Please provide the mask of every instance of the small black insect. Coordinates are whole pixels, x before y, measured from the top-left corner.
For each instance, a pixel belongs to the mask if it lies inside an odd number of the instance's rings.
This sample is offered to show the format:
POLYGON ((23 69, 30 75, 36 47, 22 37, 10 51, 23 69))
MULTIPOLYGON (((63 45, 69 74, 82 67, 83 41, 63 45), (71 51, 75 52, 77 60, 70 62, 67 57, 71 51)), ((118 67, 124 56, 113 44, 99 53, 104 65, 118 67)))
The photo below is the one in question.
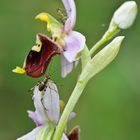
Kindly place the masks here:
POLYGON ((50 77, 47 76, 44 78, 45 79, 39 82, 38 81, 38 85, 39 91, 42 91, 46 89, 47 87, 48 80, 50 80, 50 77))
POLYGON ((39 86, 38 87, 39 91, 41 91, 46 90, 48 81, 50 80, 50 77, 48 76, 46 76, 43 80, 38 82, 36 85, 30 89, 29 88, 29 92, 32 92, 35 88, 35 86, 39 86))

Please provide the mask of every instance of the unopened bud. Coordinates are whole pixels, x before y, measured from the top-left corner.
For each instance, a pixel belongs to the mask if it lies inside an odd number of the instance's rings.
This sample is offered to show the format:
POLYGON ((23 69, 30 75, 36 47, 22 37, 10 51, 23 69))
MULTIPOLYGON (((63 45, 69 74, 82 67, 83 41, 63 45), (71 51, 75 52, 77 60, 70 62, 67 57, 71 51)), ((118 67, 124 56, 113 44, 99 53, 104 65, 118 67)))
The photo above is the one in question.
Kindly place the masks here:
POLYGON ((116 25, 121 29, 126 29, 130 27, 134 23, 137 13, 138 10, 137 5, 135 1, 128 1, 126 2, 119 7, 114 14, 112 21, 115 25, 116 25))

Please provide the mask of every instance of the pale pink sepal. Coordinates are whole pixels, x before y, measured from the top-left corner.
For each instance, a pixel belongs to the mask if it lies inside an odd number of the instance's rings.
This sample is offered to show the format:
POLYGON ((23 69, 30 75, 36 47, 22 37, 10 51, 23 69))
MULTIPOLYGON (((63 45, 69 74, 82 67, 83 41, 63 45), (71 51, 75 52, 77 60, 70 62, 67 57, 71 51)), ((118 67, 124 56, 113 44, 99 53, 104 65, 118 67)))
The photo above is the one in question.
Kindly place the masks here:
POLYGON ((69 117, 68 120, 68 124, 74 117, 75 119, 76 113, 75 112, 71 112, 69 117))
POLYGON ((67 136, 65 136, 67 135, 63 133, 62 138, 61 140, 68 140, 67 136))
POLYGON ((77 60, 77 55, 84 49, 86 40, 84 36, 84 35, 81 34, 81 33, 74 31, 72 31, 69 35, 65 37, 65 50, 63 54, 66 59, 71 63, 77 60))
POLYGON ((58 92, 58 90, 54 82, 50 80, 48 83, 44 96, 44 106, 46 110, 48 118, 50 119, 50 121, 55 123, 56 124, 57 124, 60 116, 60 102, 58 92))
POLYGON ((59 97, 57 88, 54 82, 50 80, 49 80, 47 84, 47 86, 44 94, 42 96, 42 92, 40 91, 39 90, 37 85, 34 90, 33 102, 34 100, 35 110, 36 108, 35 112, 31 111, 28 111, 28 114, 31 119, 35 122, 37 126, 41 126, 42 125, 47 124, 48 121, 54 122, 56 125, 59 119, 60 113, 59 97))
POLYGON ((64 79, 73 69, 73 63, 70 63, 62 54, 61 59, 61 75, 64 79))
POLYGON ((38 133, 42 128, 43 127, 38 127, 32 130, 32 131, 25 135, 17 139, 18 140, 36 140, 36 138, 38 134, 38 133))
POLYGON ((28 110, 30 111, 27 111, 29 117, 33 120, 36 125, 36 126, 40 126, 44 125, 45 121, 44 123, 44 120, 38 118, 37 112, 35 112, 28 110))
POLYGON ((65 33, 70 33, 68 32, 72 31, 73 28, 75 24, 76 20, 76 8, 74 0, 62 0, 63 3, 67 13, 68 18, 67 19, 65 23, 64 30, 65 33))
POLYGON ((45 112, 44 107, 42 103, 42 94, 39 90, 37 85, 34 90, 33 100, 36 111, 35 109, 34 115, 33 112, 31 114, 30 110, 28 113, 30 114, 28 114, 31 119, 32 117, 32 119, 37 125, 38 126, 45 124, 48 120, 48 118, 46 116, 46 110, 45 112))

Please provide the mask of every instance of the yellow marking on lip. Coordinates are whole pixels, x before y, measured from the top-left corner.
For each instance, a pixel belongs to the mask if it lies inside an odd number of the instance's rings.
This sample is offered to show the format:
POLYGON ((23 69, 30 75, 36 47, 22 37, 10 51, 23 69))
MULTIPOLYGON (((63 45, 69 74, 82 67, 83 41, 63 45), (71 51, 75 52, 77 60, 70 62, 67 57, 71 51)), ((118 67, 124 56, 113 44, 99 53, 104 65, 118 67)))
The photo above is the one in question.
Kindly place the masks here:
POLYGON ((50 25, 48 22, 47 27, 48 32, 51 32, 51 27, 52 29, 51 24, 50 25))
POLYGON ((25 73, 25 69, 23 68, 21 68, 17 66, 16 69, 13 69, 12 72, 19 74, 24 74, 25 73))
POLYGON ((38 45, 34 46, 33 46, 31 50, 38 52, 42 51, 41 50, 41 46, 36 46, 38 45))

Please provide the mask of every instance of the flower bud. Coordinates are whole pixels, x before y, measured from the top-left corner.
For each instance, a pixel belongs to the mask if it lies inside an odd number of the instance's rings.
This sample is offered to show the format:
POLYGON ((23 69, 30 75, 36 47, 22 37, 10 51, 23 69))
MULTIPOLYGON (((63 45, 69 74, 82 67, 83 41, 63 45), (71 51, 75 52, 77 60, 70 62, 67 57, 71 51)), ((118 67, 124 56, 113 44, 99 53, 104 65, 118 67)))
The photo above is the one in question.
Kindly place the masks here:
POLYGON ((98 73, 102 70, 109 64, 114 60, 118 53, 122 42, 124 38, 124 36, 121 36, 117 37, 109 44, 105 47, 93 57, 91 61, 88 63, 84 69, 80 78, 82 79, 86 79, 87 81, 98 73))
POLYGON ((137 14, 138 8, 137 10, 137 5, 135 1, 128 1, 126 2, 119 7, 114 14, 112 21, 115 25, 116 25, 121 29, 126 29, 130 27, 134 22, 137 14))

